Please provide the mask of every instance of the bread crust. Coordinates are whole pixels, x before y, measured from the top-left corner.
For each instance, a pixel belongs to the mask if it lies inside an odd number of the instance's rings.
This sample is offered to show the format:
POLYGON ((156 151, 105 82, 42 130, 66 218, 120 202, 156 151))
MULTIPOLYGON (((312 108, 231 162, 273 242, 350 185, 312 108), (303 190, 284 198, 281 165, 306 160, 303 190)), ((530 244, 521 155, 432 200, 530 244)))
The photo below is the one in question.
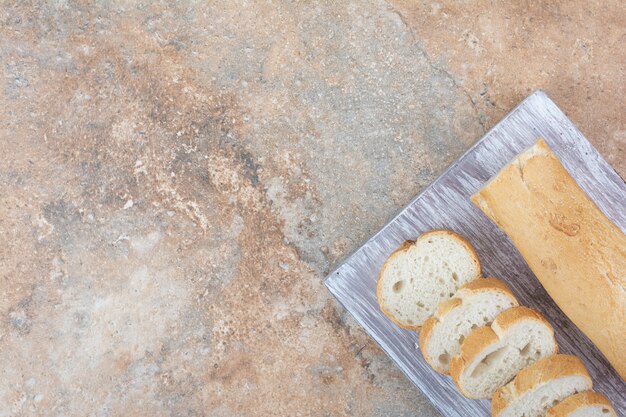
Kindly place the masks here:
POLYGON ((436 364, 432 363, 428 356, 425 352, 425 346, 427 346, 432 335, 433 329, 439 321, 435 318, 430 316, 424 323, 419 333, 419 342, 420 350, 424 359, 431 367, 439 372, 436 364))
POLYGON ((485 349, 494 344, 499 342, 500 339, 510 327, 524 320, 534 320, 540 322, 550 330, 555 347, 555 352, 558 352, 558 346, 554 337, 554 332, 552 326, 541 314, 534 310, 524 306, 517 306, 506 310, 499 314, 490 327, 485 326, 476 329, 466 337, 461 346, 461 353, 453 358, 450 365, 450 374, 455 384, 464 396, 469 397, 462 387, 460 381, 461 377, 467 366, 477 360, 483 353, 485 349))
POLYGON ((461 286, 458 290, 478 292, 485 290, 492 290, 496 289, 501 291, 509 295, 513 298, 515 297, 507 284, 503 281, 497 278, 491 277, 486 277, 480 280, 476 279, 468 282, 461 286))
POLYGON ((545 289, 567 316, 584 332, 606 357, 623 379, 626 379, 626 356, 623 352, 623 344, 626 337, 626 235, 608 219, 578 185, 552 152, 544 140, 540 139, 534 146, 523 152, 507 165, 470 199, 509 236, 545 289))
POLYGON ((505 410, 508 405, 528 392, 554 379, 571 376, 580 376, 586 379, 591 387, 592 383, 591 378, 582 361, 577 356, 562 354, 555 354, 541 359, 528 367, 521 370, 513 380, 508 384, 498 389, 495 393, 491 401, 492 416, 497 417, 505 410))
POLYGON ((546 320, 544 316, 534 309, 524 306, 518 306, 504 311, 496 317, 491 327, 497 333, 501 335, 505 332, 512 326, 518 323, 519 321, 527 319, 532 319, 540 322, 550 329, 554 340, 554 332, 551 324, 546 320))
MULTIPOLYGON (((457 290, 457 294, 450 299, 441 301, 438 306, 435 315, 431 318, 435 318, 438 321, 450 312, 459 306, 463 305, 463 300, 457 297, 458 292, 457 290)), ((483 278, 478 278, 474 280, 483 280, 483 278)))
POLYGON ((479 355, 483 352, 486 347, 499 342, 499 336, 493 331, 491 327, 485 326, 476 329, 466 337, 461 346, 461 353, 453 358, 450 364, 450 375, 460 392, 466 397, 471 398, 471 395, 465 391, 460 383, 460 377, 467 366, 479 355))
POLYGON ((607 409, 610 412, 606 414, 606 417, 615 417, 616 413, 608 399, 602 394, 592 391, 587 391, 572 395, 547 411, 546 417, 568 417, 573 413, 579 409, 588 406, 600 406, 607 409))
POLYGON ((476 293, 497 291, 503 293, 513 301, 517 306, 517 300, 507 285, 502 281, 496 278, 490 277, 485 278, 478 278, 468 282, 461 286, 455 296, 448 300, 442 301, 439 305, 435 315, 426 320, 420 332, 419 339, 419 345, 424 358, 429 365, 438 372, 445 374, 449 373, 439 368, 437 364, 430 360, 430 357, 425 353, 425 349, 429 342, 435 326, 456 308, 463 305, 463 301, 466 297, 470 297, 476 293))
POLYGON ((382 276, 386 268, 395 257, 404 252, 419 241, 438 234, 442 234, 450 236, 458 240, 466 249, 470 254, 477 268, 477 274, 475 278, 479 278, 481 275, 481 265, 477 253, 471 244, 462 236, 450 230, 436 229, 421 234, 415 241, 407 240, 395 250, 390 255, 384 263, 379 273, 376 288, 376 294, 379 306, 382 312, 394 323, 400 327, 409 330, 419 331, 422 326, 418 325, 411 325, 401 322, 395 318, 393 314, 385 307, 382 296, 382 276))

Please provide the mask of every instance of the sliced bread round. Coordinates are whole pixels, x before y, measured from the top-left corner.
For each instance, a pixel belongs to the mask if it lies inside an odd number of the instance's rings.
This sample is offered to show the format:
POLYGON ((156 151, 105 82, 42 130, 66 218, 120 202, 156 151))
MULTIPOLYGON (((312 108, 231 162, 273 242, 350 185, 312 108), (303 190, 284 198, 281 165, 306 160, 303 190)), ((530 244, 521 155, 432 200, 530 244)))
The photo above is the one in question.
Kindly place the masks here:
POLYGON ((557 354, 542 359, 519 372, 515 379, 505 386, 497 390, 491 402, 492 416, 497 417, 541 417, 546 415, 547 410, 572 395, 577 393, 592 390, 592 380, 580 359, 571 355, 557 354))
POLYGON ((466 337, 461 346, 461 352, 451 360, 450 373, 455 383, 463 395, 469 398, 490 398, 496 390, 511 380, 521 369, 532 364, 544 356, 552 355, 558 352, 558 348, 552 327, 541 314, 527 307, 519 306, 504 311, 498 315, 490 326, 477 328, 466 337))
POLYGON ((444 374, 449 373, 450 359, 459 354, 461 345, 464 340, 474 329, 491 324, 498 314, 507 309, 518 306, 518 302, 506 284, 497 278, 478 278, 467 283, 460 287, 452 299, 441 301, 434 316, 426 320, 420 332, 419 346, 426 361, 437 371, 444 374))
POLYGON ((453 232, 445 230, 436 230, 422 234, 416 241, 407 241, 389 256, 381 269, 377 285, 377 296, 380 307, 384 314, 399 326, 407 329, 418 330, 426 319, 434 313, 439 302, 451 298, 460 286, 467 282, 479 277, 481 273, 479 260, 473 248, 464 238, 453 232))
POLYGON ((602 394, 592 391, 586 391, 568 397, 555 406, 549 409, 546 414, 546 417, 616 417, 616 413, 608 399, 602 394))

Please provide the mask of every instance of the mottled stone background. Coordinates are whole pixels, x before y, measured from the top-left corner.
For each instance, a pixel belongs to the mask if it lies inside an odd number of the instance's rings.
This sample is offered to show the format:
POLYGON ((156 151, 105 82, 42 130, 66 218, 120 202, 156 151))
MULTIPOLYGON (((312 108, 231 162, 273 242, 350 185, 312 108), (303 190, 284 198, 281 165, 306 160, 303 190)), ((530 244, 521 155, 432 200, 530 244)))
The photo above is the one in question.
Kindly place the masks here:
POLYGON ((0 25, 0 416, 436 416, 436 412, 330 296, 321 283, 326 273, 431 181, 525 96, 543 87, 622 175, 626 175, 625 77, 626 10, 622 0, 583 1, 443 2, 411 1, 227 1, 184 2, 1 2, 0 25))

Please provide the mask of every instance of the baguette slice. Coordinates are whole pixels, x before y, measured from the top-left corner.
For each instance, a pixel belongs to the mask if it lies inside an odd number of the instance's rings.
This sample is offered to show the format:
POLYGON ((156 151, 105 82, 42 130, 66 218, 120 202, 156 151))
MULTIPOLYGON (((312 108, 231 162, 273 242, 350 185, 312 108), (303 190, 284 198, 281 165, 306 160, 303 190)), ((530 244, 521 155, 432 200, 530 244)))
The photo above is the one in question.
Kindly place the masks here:
POLYGON ((491 324, 498 314, 505 310, 519 305, 517 300, 505 283, 495 278, 479 278, 464 284, 451 299, 441 302, 438 306, 436 314, 432 317, 426 320, 420 332, 419 346, 425 359, 436 371, 445 374, 449 373, 450 359, 459 354, 463 340, 476 328, 491 324))
POLYGON ((545 289, 563 311, 591 340, 607 358, 622 378, 626 380, 626 355, 624 349, 626 334, 626 235, 608 219, 580 187, 542 139, 516 157, 470 199, 508 235, 545 289))
POLYGON ((439 302, 451 298, 460 286, 480 276, 481 272, 479 260, 472 246, 463 238, 454 232, 443 230, 437 230, 420 235, 416 241, 407 241, 391 254, 382 267, 377 284, 377 297, 382 312, 399 326, 407 329, 418 330, 426 319, 434 313, 439 302))
POLYGON ((527 307, 519 306, 506 310, 497 316, 490 327, 480 327, 468 335, 461 346, 461 353, 452 359, 450 367, 450 373, 455 383, 463 395, 469 398, 490 398, 496 390, 511 380, 522 369, 534 363, 543 357, 558 353, 558 348, 551 325, 537 312, 527 307))
POLYGON ((491 407, 493 417, 542 417, 546 415, 548 409, 554 406, 571 395, 592 389, 592 381, 583 363, 575 356, 560 354, 541 359, 533 365, 520 371, 513 381, 498 390, 492 399, 491 407))
POLYGON ((571 396, 565 399, 561 402, 547 411, 546 417, 616 417, 616 413, 608 399, 602 394, 591 391, 586 391, 571 396))

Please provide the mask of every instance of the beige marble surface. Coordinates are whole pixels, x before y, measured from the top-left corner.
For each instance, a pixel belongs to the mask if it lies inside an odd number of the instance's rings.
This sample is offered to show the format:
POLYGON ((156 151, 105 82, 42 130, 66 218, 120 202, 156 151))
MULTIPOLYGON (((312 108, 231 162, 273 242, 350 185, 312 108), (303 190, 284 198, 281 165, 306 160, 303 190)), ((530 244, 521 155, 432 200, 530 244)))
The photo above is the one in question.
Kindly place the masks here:
POLYGON ((626 127, 623 115, 626 11, 622 1, 417 2, 376 0, 325 2, 294 1, 124 2, 1 3, 0 18, 0 290, 0 416, 436 416, 436 412, 322 288, 323 276, 451 163, 517 103, 536 88, 544 88, 622 175, 626 174, 626 127))

